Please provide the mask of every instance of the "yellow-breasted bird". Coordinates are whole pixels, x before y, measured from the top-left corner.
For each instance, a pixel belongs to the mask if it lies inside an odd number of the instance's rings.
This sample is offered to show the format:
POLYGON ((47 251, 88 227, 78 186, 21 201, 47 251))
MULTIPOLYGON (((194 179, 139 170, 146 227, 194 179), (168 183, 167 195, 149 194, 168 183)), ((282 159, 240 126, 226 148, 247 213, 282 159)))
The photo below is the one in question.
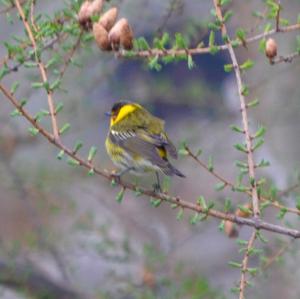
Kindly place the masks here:
POLYGON ((121 101, 114 104, 110 111, 106 114, 110 116, 110 128, 105 142, 107 151, 115 165, 122 170, 116 175, 118 178, 126 172, 131 172, 137 174, 151 171, 155 171, 158 183, 156 187, 160 190, 159 177, 158 171, 162 171, 165 175, 170 176, 176 175, 180 177, 186 177, 168 161, 168 156, 177 159, 177 151, 175 147, 169 139, 164 129, 164 120, 154 116, 139 104, 125 101, 121 101))

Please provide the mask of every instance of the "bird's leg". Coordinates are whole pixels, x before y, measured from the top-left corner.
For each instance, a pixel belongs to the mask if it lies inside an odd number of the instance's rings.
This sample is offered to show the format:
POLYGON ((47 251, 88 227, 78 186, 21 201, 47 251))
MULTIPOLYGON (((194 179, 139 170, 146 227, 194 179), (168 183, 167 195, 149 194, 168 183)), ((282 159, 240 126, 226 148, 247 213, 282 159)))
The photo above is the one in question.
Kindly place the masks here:
POLYGON ((160 181, 159 174, 157 170, 155 173, 156 175, 156 179, 157 181, 154 185, 153 183, 154 191, 160 193, 162 192, 160 181))
POLYGON ((132 167, 128 167, 124 169, 117 173, 112 174, 111 176, 113 180, 115 180, 116 183, 119 184, 121 180, 121 176, 122 176, 126 173, 132 170, 134 170, 134 168, 132 167))

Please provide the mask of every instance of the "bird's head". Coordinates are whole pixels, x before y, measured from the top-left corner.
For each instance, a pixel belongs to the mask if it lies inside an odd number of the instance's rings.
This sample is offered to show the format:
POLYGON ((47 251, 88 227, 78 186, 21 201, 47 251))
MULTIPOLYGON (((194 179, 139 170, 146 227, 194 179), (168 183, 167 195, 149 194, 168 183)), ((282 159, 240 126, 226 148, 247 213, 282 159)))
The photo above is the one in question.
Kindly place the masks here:
POLYGON ((105 114, 109 116, 110 116, 110 126, 112 126, 114 125, 123 119, 129 114, 138 109, 142 109, 142 108, 139 104, 131 102, 124 101, 120 101, 120 102, 115 103, 112 107, 110 111, 105 114))

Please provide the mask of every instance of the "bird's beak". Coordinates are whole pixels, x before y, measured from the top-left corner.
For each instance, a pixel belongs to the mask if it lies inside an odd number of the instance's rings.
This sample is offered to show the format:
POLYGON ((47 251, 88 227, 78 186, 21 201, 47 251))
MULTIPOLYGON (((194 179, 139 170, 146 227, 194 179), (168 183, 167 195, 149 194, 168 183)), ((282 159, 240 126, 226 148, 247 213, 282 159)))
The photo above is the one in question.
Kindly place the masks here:
POLYGON ((112 113, 109 111, 104 113, 105 115, 110 117, 111 115, 112 117, 112 113))

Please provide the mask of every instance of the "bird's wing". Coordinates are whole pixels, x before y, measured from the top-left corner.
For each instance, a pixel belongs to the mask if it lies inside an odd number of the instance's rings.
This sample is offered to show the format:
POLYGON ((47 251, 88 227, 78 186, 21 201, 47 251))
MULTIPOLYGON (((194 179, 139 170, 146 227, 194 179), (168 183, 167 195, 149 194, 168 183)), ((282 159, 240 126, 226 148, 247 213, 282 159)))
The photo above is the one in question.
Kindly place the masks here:
MULTIPOLYGON (((144 110, 140 110, 135 112, 134 118, 138 119, 137 125, 134 130, 139 137, 144 140, 150 143, 154 144, 158 147, 163 147, 169 155, 177 160, 177 151, 175 147, 168 137, 164 130, 165 121, 155 116, 151 115, 148 111, 144 110), (145 117, 145 113, 149 115, 149 117, 145 117)), ((131 119, 131 124, 133 122, 131 119)))
POLYGON ((156 165, 162 169, 165 169, 169 167, 169 163, 167 159, 166 152, 164 148, 161 143, 156 142, 156 143, 152 142, 152 137, 145 138, 145 135, 132 131, 121 132, 111 131, 110 136, 111 140, 116 144, 125 149, 133 155, 136 155, 137 157, 141 156, 147 160, 149 160, 152 164, 156 165))
POLYGON ((158 147, 163 147, 173 158, 177 159, 177 152, 176 148, 165 133, 155 134, 150 134, 145 131, 145 130, 140 130, 139 129, 138 134, 140 137, 142 139, 157 146, 158 147))

